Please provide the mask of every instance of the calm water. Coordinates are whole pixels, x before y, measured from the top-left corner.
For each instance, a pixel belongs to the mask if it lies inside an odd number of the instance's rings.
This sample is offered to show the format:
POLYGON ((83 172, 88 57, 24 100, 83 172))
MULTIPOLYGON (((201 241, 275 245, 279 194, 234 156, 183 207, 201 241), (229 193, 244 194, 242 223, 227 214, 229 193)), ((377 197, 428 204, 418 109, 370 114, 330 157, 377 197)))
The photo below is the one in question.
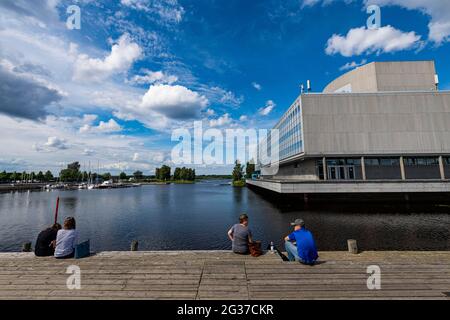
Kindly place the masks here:
POLYGON ((289 222, 298 217, 303 218, 314 233, 320 250, 346 250, 346 239, 355 238, 362 250, 450 250, 450 207, 443 205, 427 205, 422 207, 408 208, 393 206, 356 205, 344 208, 340 205, 317 208, 305 208, 292 203, 273 203, 251 190, 234 188, 219 181, 206 181, 192 185, 144 186, 139 188, 104 190, 89 190, 11 193, 0 194, 0 251, 19 251, 23 242, 34 241, 40 230, 52 223, 56 198, 60 195, 60 217, 75 216, 82 240, 91 239, 93 250, 129 250, 131 240, 138 239, 140 250, 158 250, 231 249, 226 235, 228 228, 234 223, 241 212, 247 212, 251 218, 250 223, 255 239, 263 240, 264 246, 271 240, 280 246, 282 237, 290 231, 289 222))

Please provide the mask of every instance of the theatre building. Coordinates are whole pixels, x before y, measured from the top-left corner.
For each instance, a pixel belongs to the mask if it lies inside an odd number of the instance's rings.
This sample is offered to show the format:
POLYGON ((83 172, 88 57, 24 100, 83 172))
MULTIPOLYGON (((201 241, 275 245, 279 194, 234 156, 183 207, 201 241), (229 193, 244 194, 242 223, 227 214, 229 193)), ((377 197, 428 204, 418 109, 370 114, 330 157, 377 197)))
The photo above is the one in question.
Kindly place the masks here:
POLYGON ((259 178, 247 181, 249 185, 273 191, 277 193, 316 194, 371 193, 394 193, 406 195, 418 193, 437 193, 444 194, 450 191, 450 91, 439 91, 438 78, 433 61, 416 61, 412 62, 375 62, 362 66, 343 75, 329 84, 321 93, 303 92, 284 114, 275 127, 279 132, 279 160, 268 165, 258 164, 259 178), (275 174, 271 171, 276 167, 280 168, 275 174))

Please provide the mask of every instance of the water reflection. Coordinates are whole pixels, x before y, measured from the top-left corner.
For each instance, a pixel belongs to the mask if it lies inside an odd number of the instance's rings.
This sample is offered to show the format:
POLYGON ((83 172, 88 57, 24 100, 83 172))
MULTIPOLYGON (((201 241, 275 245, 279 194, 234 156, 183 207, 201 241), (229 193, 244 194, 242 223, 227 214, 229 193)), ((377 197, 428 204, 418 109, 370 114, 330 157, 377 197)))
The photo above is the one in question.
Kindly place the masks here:
POLYGON ((90 239, 94 250, 128 250, 132 240, 137 239, 141 250, 162 250, 227 249, 231 247, 226 235, 228 228, 236 222, 240 213, 245 212, 250 216, 250 223, 255 239, 262 240, 264 246, 273 240, 279 247, 285 235, 291 231, 290 222, 299 217, 303 218, 314 233, 320 250, 346 250, 346 239, 357 238, 359 247, 364 250, 448 250, 450 246, 450 209, 447 205, 433 204, 416 204, 409 207, 402 204, 335 204, 328 202, 312 205, 304 205, 299 201, 274 200, 245 188, 233 188, 224 181, 208 181, 192 185, 180 185, 146 186, 139 188, 107 190, 83 190, 0 194, 0 251, 18 251, 24 241, 34 241, 39 231, 52 223, 56 199, 60 197, 60 221, 67 216, 74 216, 82 239, 90 239))

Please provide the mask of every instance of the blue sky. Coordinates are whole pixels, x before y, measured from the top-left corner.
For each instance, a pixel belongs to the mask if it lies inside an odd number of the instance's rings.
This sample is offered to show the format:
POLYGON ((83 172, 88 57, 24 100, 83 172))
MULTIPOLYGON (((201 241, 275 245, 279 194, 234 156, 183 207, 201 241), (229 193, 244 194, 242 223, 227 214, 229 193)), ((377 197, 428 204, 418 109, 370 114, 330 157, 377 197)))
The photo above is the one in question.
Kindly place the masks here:
MULTIPOLYGON (((374 61, 435 59, 442 89, 450 89, 450 2, 443 0, 272 0, 247 1, 235 0, 120 0, 116 1, 70 0, 12 1, 0 1, 0 80, 5 84, 1 87, 0 118, 0 140, 9 147, 0 157, 0 170, 37 170, 49 168, 56 172, 66 163, 77 160, 84 164, 101 162, 102 171, 115 172, 141 170, 149 174, 164 162, 170 164, 171 133, 176 128, 192 128, 194 120, 203 121, 205 128, 271 128, 299 94, 299 85, 311 79, 313 91, 319 92, 333 79, 355 66, 374 61), (381 6, 381 28, 368 31, 366 5, 375 4, 381 6), (81 30, 70 30, 66 27, 67 9, 73 3, 81 9, 81 30)), ((198 173, 228 173, 230 166, 197 166, 198 173)))

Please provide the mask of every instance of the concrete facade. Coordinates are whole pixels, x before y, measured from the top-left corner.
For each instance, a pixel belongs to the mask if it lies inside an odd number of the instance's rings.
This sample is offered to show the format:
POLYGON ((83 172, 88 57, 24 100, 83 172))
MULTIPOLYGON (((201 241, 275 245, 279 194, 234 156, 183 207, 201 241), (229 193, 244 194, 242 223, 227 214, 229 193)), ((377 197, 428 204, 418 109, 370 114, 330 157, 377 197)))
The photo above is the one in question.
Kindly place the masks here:
POLYGON ((349 72, 329 84, 322 93, 302 94, 290 107, 275 127, 281 131, 280 149, 289 151, 280 155, 278 174, 269 176, 265 174, 267 167, 261 166, 261 180, 251 183, 259 187, 281 193, 383 193, 450 192, 450 159, 450 91, 438 91, 435 82, 435 66, 433 61, 372 63, 349 72))
POLYGON ((304 151, 307 156, 324 155, 375 155, 398 154, 450 154, 450 92, 385 93, 349 94, 310 94, 301 96, 303 124, 303 139, 304 151))
POLYGON ((373 62, 357 68, 343 75, 332 82, 324 89, 323 93, 360 93, 375 92, 396 91, 400 92, 411 91, 436 91, 435 76, 436 74, 434 61, 409 61, 405 62, 373 62))

